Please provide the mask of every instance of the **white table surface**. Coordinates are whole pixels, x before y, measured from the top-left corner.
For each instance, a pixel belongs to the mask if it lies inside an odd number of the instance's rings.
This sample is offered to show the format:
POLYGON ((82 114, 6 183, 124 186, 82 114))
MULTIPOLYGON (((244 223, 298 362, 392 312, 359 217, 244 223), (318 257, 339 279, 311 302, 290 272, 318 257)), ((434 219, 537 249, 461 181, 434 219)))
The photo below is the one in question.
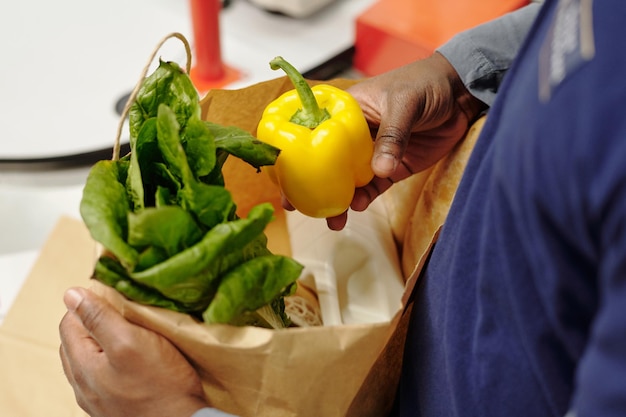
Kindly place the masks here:
MULTIPOLYGON (((191 30, 187 2, 182 0, 110 0, 106 2, 87 2, 79 0, 33 1, 27 2, 1 2, 0 7, 0 43, 3 59, 0 75, 0 160, 56 157, 111 147, 119 120, 114 108, 115 101, 133 87, 153 47, 167 33, 177 31, 189 37, 191 30)), ((354 45, 354 19, 376 0, 338 0, 322 11, 304 19, 298 19, 267 13, 245 0, 234 0, 220 15, 222 53, 224 62, 242 72, 242 78, 223 88, 238 88, 280 76, 269 69, 268 61, 276 55, 282 55, 302 71, 314 68, 354 45)), ((88 168, 45 169, 29 170, 8 168, 0 162, 0 323, 10 307, 42 245, 58 220, 63 215, 79 218, 78 207, 88 168)), ((183 62, 184 49, 172 39, 162 51, 163 58, 183 62)))
MULTIPOLYGON (((115 110, 115 103, 134 87, 154 47, 169 32, 180 32, 193 42, 188 2, 183 0, 110 0, 97 2, 78 0, 3 1, 0 5, 0 48, 4 62, 0 70, 0 138, 0 159, 40 158, 84 152, 112 146, 119 118, 115 110)), ((374 0, 337 0, 322 11, 305 19, 297 19, 269 13, 244 0, 232 0, 231 5, 222 11, 219 19, 223 62, 242 73, 240 79, 223 88, 236 88, 284 75, 269 68, 269 60, 280 54, 302 72, 310 70, 354 45, 355 17, 372 4, 374 0)), ((173 38, 161 49, 159 57, 185 65, 184 46, 173 38)))
POLYGON ((13 302, 48 236, 61 216, 67 216, 79 219, 79 206, 83 185, 88 172, 88 167, 62 170, 29 172, 3 172, 0 168, 0 325, 13 302))

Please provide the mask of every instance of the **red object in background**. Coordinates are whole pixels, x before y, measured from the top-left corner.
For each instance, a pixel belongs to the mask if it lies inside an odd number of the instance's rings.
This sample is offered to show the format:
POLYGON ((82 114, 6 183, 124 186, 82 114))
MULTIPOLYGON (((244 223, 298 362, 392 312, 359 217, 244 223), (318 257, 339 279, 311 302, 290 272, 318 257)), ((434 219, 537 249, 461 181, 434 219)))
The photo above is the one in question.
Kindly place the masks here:
POLYGON ((457 33, 529 4, 529 0, 381 0, 357 17, 354 64, 354 68, 366 76, 371 76, 379 74, 428 56, 457 33))
POLYGON ((194 41, 194 64, 191 70, 190 77, 196 88, 201 92, 205 92, 213 88, 221 87, 238 79, 239 72, 225 65, 222 59, 219 20, 219 15, 222 7, 220 0, 190 0, 194 41))

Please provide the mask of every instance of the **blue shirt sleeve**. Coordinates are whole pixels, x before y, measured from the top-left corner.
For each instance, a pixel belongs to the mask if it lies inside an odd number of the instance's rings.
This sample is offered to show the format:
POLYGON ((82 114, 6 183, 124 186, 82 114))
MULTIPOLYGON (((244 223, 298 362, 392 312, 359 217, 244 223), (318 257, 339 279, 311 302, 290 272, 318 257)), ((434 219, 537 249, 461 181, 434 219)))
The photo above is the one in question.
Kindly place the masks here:
POLYGON ((504 75, 511 65, 520 47, 535 19, 541 6, 541 2, 534 2, 513 12, 507 13, 501 17, 458 34, 449 41, 437 49, 454 67, 468 89, 477 98, 491 106, 504 75))
POLYGON ((235 417, 237 416, 220 411, 216 409, 207 407, 208 408, 203 408, 195 412, 191 417, 235 417))

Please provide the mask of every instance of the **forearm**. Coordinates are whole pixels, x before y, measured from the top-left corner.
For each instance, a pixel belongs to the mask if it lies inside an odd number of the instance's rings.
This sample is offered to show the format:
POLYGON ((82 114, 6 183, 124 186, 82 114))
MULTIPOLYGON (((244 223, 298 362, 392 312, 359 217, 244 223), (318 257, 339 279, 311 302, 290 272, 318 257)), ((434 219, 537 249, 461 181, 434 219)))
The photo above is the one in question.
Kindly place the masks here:
POLYGON ((532 24, 541 6, 541 2, 534 2, 518 10, 507 14, 499 18, 458 34, 445 44, 437 49, 452 65, 471 94, 488 105, 492 104, 504 75, 512 63, 532 24))

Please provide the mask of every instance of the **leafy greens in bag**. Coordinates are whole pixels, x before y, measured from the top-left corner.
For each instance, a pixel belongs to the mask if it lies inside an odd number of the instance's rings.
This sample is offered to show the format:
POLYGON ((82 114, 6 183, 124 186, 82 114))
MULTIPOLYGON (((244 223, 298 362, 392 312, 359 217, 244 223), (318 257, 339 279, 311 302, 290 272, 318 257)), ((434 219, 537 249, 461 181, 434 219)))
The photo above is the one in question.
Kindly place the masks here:
POLYGON ((291 324, 284 310, 284 297, 292 293, 303 267, 291 258, 272 254, 268 249, 264 229, 273 217, 273 206, 267 202, 252 208, 246 218, 239 218, 230 192, 225 187, 221 169, 229 154, 240 158, 256 168, 274 164, 280 150, 257 140, 245 131, 201 120, 199 96, 189 77, 176 63, 160 61, 157 69, 144 80, 129 111, 130 153, 120 159, 95 163, 87 179, 80 207, 81 215, 91 234, 106 250, 94 268, 94 277, 134 301, 188 313, 209 323, 224 323, 281 328, 291 324))

